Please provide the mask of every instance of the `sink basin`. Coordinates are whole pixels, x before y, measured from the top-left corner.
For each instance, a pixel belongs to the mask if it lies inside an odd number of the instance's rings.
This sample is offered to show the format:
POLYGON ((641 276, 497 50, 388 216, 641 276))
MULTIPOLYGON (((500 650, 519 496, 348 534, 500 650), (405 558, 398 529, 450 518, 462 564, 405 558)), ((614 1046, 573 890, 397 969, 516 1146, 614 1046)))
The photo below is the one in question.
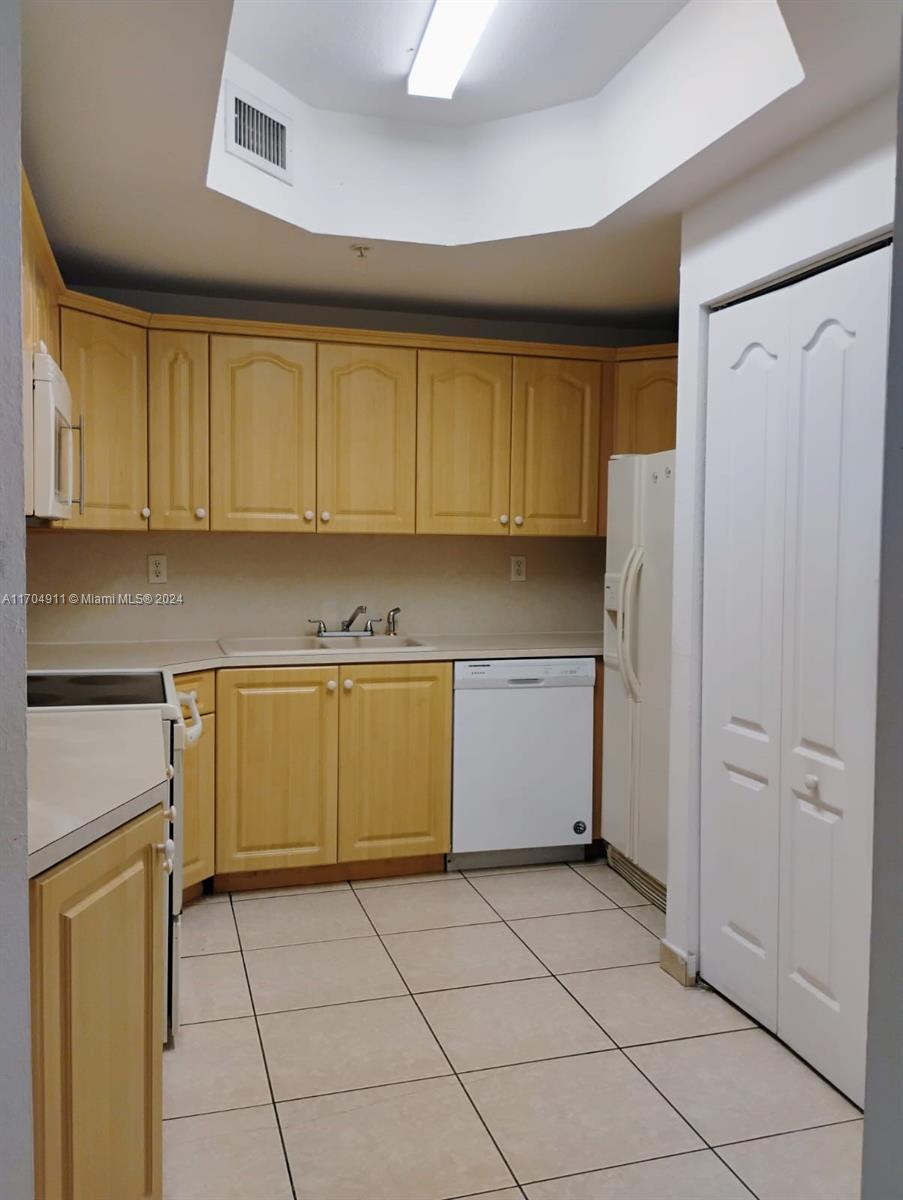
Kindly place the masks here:
POLYGON ((229 656, 273 655, 307 653, 321 650, 322 646, 318 638, 313 636, 292 637, 239 638, 220 640, 219 644, 224 653, 229 656))
POLYGON ((317 639, 321 648, 334 651, 385 650, 395 651, 433 648, 418 640, 398 635, 394 636, 374 634, 370 636, 355 636, 325 637, 317 639))
POLYGON ((368 651, 404 651, 427 650, 433 648, 415 639, 402 636, 375 635, 367 636, 318 637, 314 636, 286 637, 238 638, 220 640, 219 645, 227 656, 251 656, 305 654, 309 653, 332 654, 368 651))

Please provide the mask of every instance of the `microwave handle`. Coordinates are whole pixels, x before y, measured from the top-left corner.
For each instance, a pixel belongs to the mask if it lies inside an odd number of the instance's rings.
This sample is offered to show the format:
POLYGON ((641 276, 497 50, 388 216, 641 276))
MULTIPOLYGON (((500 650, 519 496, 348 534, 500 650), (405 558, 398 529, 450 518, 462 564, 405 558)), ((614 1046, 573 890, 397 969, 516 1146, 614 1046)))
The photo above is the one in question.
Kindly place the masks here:
POLYGON ((79 436, 79 491, 77 499, 79 515, 84 515, 85 509, 85 481, 86 469, 85 436, 86 419, 83 413, 78 423, 70 426, 71 433, 78 432, 79 436))

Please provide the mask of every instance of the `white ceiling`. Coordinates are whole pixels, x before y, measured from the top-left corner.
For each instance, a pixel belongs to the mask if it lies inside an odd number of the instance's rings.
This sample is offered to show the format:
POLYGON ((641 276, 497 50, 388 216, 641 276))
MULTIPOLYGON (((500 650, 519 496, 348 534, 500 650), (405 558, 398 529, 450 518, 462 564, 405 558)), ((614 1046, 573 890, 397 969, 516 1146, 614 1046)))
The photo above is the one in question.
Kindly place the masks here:
POLYGON ((430 0, 235 0, 228 49, 313 107, 369 116, 441 124, 458 124, 485 121, 557 105, 596 94, 685 3, 680 0, 500 0, 451 102, 406 95, 406 76, 433 5, 430 0))
POLYGON ((454 248, 378 241, 366 261, 354 257, 345 238, 305 232, 213 192, 205 186, 206 167, 231 13, 231 0, 23 0, 23 157, 50 235, 69 284, 131 287, 442 312, 478 312, 590 321, 621 315, 652 322, 677 308, 680 212, 689 205, 885 89, 896 81, 901 1, 892 0, 781 0, 781 7, 807 76, 804 82, 670 176, 593 228, 454 248))

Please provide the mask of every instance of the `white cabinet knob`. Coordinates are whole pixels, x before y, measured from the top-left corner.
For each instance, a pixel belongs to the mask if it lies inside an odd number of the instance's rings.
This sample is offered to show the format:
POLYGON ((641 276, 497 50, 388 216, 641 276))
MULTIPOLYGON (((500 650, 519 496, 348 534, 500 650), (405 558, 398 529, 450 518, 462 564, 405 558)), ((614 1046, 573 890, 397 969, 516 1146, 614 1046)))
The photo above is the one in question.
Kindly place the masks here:
POLYGON ((343 681, 343 687, 346 692, 351 690, 353 687, 353 682, 350 678, 343 681))
POLYGON ((321 519, 324 523, 328 523, 331 518, 331 513, 324 510, 321 514, 321 519))
POLYGON ((171 780, 174 776, 174 767, 170 764, 168 764, 165 769, 164 775, 167 780, 171 780))
POLYGON ((313 510, 306 510, 303 515, 304 520, 307 522, 311 522, 314 520, 315 514, 313 510))
POLYGON ((499 518, 500 524, 504 526, 508 525, 509 521, 509 516, 506 514, 501 514, 499 518))
POLYGON ((143 518, 147 519, 151 516, 151 511, 149 507, 145 506, 141 509, 141 514, 140 514, 143 518))
POLYGON ((326 684, 327 691, 332 692, 336 691, 337 686, 337 682, 334 680, 329 680, 326 684))
POLYGON ((207 515, 207 510, 203 507, 198 507, 195 511, 195 517, 199 520, 203 520, 207 515))
POLYGON ((175 845, 173 839, 169 838, 165 842, 155 845, 155 849, 163 853, 163 869, 166 874, 172 874, 174 866, 175 845))
POLYGON ((516 515, 514 519, 515 526, 523 526, 524 522, 524 517, 521 515, 516 515))
POLYGON ((808 791, 813 792, 817 790, 819 786, 819 777, 814 774, 807 774, 804 778, 804 785, 808 791))

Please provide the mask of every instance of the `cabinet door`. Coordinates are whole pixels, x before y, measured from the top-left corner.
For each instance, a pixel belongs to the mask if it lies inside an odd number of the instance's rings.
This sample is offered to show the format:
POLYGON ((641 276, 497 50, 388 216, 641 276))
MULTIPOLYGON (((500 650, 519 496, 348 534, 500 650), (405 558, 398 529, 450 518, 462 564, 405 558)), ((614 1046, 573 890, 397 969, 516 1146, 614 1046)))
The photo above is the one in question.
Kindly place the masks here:
POLYGON ((144 328, 66 308, 62 310, 62 366, 71 390, 75 422, 81 422, 85 460, 85 513, 74 515, 66 524, 72 528, 132 530, 148 528, 144 511, 148 503, 147 476, 147 336, 144 328))
POLYGON ((183 793, 181 818, 183 827, 183 888, 187 888, 213 875, 215 870, 215 771, 216 717, 212 714, 203 717, 203 730, 198 741, 186 747, 183 754, 183 793))
POLYGON ((349 861, 447 853, 450 845, 452 677, 449 663, 418 663, 350 666, 342 668, 340 743, 339 861, 349 861))
POLYGON ((149 441, 150 527, 154 529, 209 529, 208 336, 202 333, 185 333, 153 330, 148 333, 149 373, 149 441))
POLYGON ((507 534, 510 527, 509 509, 512 359, 507 356, 431 351, 420 351, 418 361, 417 531, 424 533, 507 534))
POLYGON ((338 695, 338 667, 233 669, 217 672, 217 714, 220 722, 217 743, 216 867, 218 873, 314 865, 336 862, 338 695))
POLYGON ((516 535, 594 535, 597 531, 599 467, 600 396, 601 370, 598 362, 518 357, 514 361, 511 496, 512 533, 516 535))
POLYGON ((290 340, 212 335, 210 348, 211 496, 211 528, 215 530, 315 532, 316 458, 315 344, 290 340))
POLYGON ((616 366, 616 380, 614 454, 649 454, 676 448, 677 379, 677 358, 666 358, 622 363, 616 366))
POLYGON ((30 886, 36 1194, 44 1200, 89 1200, 109 1196, 156 1200, 161 1194, 161 1101, 164 877, 160 852, 153 847, 164 838, 164 821, 159 807, 32 881, 30 886))
POLYGON ((414 533, 415 521, 416 351, 407 349, 332 345, 318 346, 318 422, 317 489, 320 532, 362 532, 414 533))

